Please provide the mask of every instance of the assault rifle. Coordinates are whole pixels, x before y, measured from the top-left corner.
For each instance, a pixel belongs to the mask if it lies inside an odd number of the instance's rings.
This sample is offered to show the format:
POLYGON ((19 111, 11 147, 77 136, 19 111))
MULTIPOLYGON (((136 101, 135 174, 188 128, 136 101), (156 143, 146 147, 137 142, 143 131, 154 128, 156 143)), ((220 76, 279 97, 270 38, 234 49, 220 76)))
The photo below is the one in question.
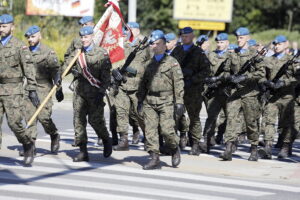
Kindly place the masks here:
POLYGON ((271 80, 267 81, 269 84, 267 85, 264 83, 262 87, 262 89, 261 100, 265 103, 267 103, 270 99, 272 94, 273 96, 275 91, 275 89, 274 88, 270 88, 268 85, 270 85, 270 84, 270 82, 274 84, 278 82, 283 75, 286 74, 288 67, 294 63, 296 58, 298 58, 300 54, 300 52, 297 53, 297 54, 292 57, 292 58, 282 65, 282 66, 276 74, 274 78, 271 80))
POLYGON ((148 39, 147 37, 143 37, 145 38, 141 41, 139 43, 135 48, 129 55, 126 60, 124 64, 121 68, 119 68, 112 70, 112 82, 113 94, 114 96, 118 94, 118 90, 119 86, 123 83, 126 83, 127 80, 125 76, 123 75, 126 73, 133 75, 135 75, 137 74, 137 70, 132 68, 129 66, 134 59, 137 53, 138 52, 145 49, 147 46, 148 48, 149 43, 147 44, 145 43, 149 40, 148 39))

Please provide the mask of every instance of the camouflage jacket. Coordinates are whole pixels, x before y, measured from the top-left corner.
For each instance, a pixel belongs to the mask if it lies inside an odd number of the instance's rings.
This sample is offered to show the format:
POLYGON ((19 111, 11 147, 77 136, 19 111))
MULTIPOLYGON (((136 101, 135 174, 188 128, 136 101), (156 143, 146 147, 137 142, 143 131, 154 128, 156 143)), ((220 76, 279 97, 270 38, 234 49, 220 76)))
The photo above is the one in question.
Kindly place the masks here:
MULTIPOLYGON (((137 91, 140 82, 145 70, 144 65, 146 61, 150 59, 150 53, 149 48, 147 48, 141 51, 138 51, 135 57, 129 66, 130 70, 136 71, 136 74, 131 73, 127 72, 124 74, 126 77, 127 81, 120 86, 121 89, 128 91, 137 91)), ((130 43, 125 43, 124 47, 125 51, 125 57, 127 58, 132 51, 137 47, 138 43, 138 41, 135 45, 131 46, 130 43)))
MULTIPOLYGON (((238 96, 255 96, 259 94, 259 91, 258 82, 265 77, 265 63, 262 59, 261 61, 252 66, 249 71, 248 71, 243 75, 247 75, 248 78, 244 81, 240 83, 233 89, 232 93, 238 96)), ((228 54, 228 59, 225 66, 225 70, 226 74, 236 74, 245 63, 256 54, 256 50, 254 49, 249 49, 248 51, 242 54, 240 52, 236 52, 228 54)))
POLYGON ((168 102, 180 103, 183 104, 183 94, 184 96, 183 85, 184 85, 182 72, 180 68, 179 64, 176 59, 172 57, 165 54, 165 56, 159 63, 153 58, 146 62, 146 69, 144 75, 140 84, 139 89, 137 96, 138 96, 138 101, 141 102, 145 101, 150 104, 160 104, 168 102))
POLYGON ((171 56, 172 56, 177 59, 181 67, 183 73, 184 81, 184 86, 185 90, 187 89, 189 90, 185 92, 191 91, 191 93, 193 93, 195 88, 199 92, 204 89, 203 88, 204 80, 208 76, 210 72, 209 65, 209 61, 207 58, 206 54, 198 47, 194 45, 187 51, 184 51, 184 50, 181 44, 180 46, 178 46, 172 51, 171 56))
POLYGON ((81 49, 82 47, 82 45, 80 37, 78 37, 74 39, 73 40, 67 50, 65 54, 64 55, 64 60, 68 60, 72 53, 77 49, 81 49))
POLYGON ((34 52, 30 52, 32 53, 32 57, 35 65, 36 80, 37 82, 38 90, 43 91, 43 90, 48 91, 53 87, 53 81, 52 81, 55 75, 59 70, 60 72, 60 66, 56 54, 52 49, 45 45, 41 44, 40 49, 34 52))
MULTIPOLYGON (((98 79, 101 83, 101 87, 99 88, 92 86, 89 82, 83 75, 82 69, 79 64, 78 61, 74 64, 73 69, 77 70, 79 73, 78 77, 74 77, 76 78, 75 85, 75 92, 80 95, 89 98, 94 98, 100 93, 104 94, 106 89, 109 87, 111 78, 110 76, 111 70, 111 63, 108 54, 106 50, 100 47, 98 47, 94 45, 93 49, 87 52, 85 52, 85 56, 87 64, 88 70, 94 78, 98 79)), ((77 51, 74 51, 69 58, 65 63, 63 67, 65 69, 74 56, 76 52, 77 51)))
POLYGON ((36 84, 34 67, 31 54, 27 46, 25 46, 23 42, 14 37, 12 37, 4 47, 1 43, 0 46, 0 95, 23 94, 24 92, 23 83, 23 79, 25 76, 27 80, 26 91, 36 90, 36 84))
MULTIPOLYGON (((296 64, 294 64, 289 66, 287 71, 286 72, 279 80, 283 80, 285 82, 285 86, 276 90, 274 94, 278 97, 292 97, 296 94, 294 93, 295 89, 296 84, 297 86, 296 68, 296 64)), ((274 56, 268 57, 265 58, 266 68, 266 75, 265 79, 268 80, 272 80, 280 69, 286 62, 292 58, 292 56, 290 55, 286 55, 280 59, 278 59, 274 56)))

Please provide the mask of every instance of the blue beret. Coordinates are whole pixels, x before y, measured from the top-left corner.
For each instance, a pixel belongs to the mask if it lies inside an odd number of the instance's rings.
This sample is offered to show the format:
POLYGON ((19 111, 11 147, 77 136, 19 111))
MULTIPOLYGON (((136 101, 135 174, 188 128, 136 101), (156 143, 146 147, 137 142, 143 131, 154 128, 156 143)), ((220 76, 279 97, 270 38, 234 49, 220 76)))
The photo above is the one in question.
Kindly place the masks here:
POLYGON ((10 15, 8 14, 4 14, 0 16, 0 24, 6 24, 13 23, 14 22, 14 18, 10 15))
POLYGON ((237 46, 239 45, 233 44, 229 44, 228 48, 226 49, 230 50, 233 50, 239 47, 237 46))
POLYGON ((190 27, 186 27, 180 30, 180 34, 186 34, 194 32, 192 31, 194 30, 190 27))
POLYGON ((197 38, 197 42, 204 41, 202 40, 207 41, 208 41, 208 36, 206 35, 201 35, 197 38))
POLYGON ((30 27, 29 27, 25 33, 24 36, 28 37, 40 31, 40 28, 38 26, 34 25, 30 27))
POLYGON ((248 35, 250 34, 250 30, 249 32, 248 28, 244 27, 240 27, 235 31, 235 35, 237 36, 241 36, 248 35))
POLYGON ((163 31, 159 30, 154 30, 151 34, 149 41, 151 43, 152 43, 160 39, 166 40, 164 35, 163 31))
POLYGON ((93 34, 93 27, 91 26, 84 26, 86 27, 82 27, 79 32, 79 35, 82 36, 89 35, 93 34))
POLYGON ((140 28, 139 24, 136 22, 130 22, 127 24, 129 28, 140 28))
POLYGON ((173 33, 167 33, 169 34, 165 34, 165 38, 167 42, 171 41, 176 39, 176 35, 173 33))
POLYGON ((286 37, 282 35, 277 35, 279 36, 276 36, 273 42, 273 44, 277 44, 280 43, 288 41, 287 40, 287 38, 286 37))
POLYGON ((88 22, 93 22, 93 20, 94 20, 92 16, 85 16, 81 18, 78 22, 79 25, 82 25, 88 22))
POLYGON ((215 39, 215 41, 219 41, 228 40, 228 34, 226 33, 221 33, 217 35, 215 39))
POLYGON ((248 40, 248 45, 251 46, 255 46, 257 44, 256 40, 252 39, 248 40))

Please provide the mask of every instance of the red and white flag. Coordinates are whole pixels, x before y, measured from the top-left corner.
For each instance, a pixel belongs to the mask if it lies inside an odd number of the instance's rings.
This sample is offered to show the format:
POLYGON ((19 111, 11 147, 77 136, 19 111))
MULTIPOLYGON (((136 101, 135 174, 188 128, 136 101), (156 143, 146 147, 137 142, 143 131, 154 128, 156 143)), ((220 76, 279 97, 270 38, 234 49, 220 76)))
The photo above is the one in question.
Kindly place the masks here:
POLYGON ((108 3, 105 5, 107 8, 105 12, 94 28, 94 43, 104 48, 108 51, 111 62, 114 63, 119 61, 125 58, 124 49, 124 43, 122 35, 122 25, 124 22, 123 17, 120 10, 118 0, 108 0, 108 3))

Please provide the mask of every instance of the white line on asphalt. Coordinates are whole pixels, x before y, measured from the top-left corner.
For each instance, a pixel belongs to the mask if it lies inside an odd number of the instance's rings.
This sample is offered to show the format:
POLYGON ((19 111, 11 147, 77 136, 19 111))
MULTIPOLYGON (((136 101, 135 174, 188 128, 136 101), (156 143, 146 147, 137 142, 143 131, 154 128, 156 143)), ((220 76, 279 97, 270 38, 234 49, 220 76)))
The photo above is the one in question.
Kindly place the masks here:
MULTIPOLYGON (((140 177, 136 176, 134 177, 125 175, 113 174, 105 174, 105 172, 98 172, 82 171, 73 169, 72 175, 76 176, 82 176, 102 179, 104 178, 119 181, 117 180, 127 181, 129 180, 135 182, 140 183, 141 186, 146 183, 166 186, 170 186, 188 189, 201 190, 233 194, 237 195, 256 196, 256 197, 275 194, 275 193, 266 192, 253 190, 234 188, 223 186, 219 186, 211 185, 196 183, 191 183, 176 181, 158 179, 152 178, 140 177)), ((23 179, 28 179, 36 177, 36 175, 29 175, 31 171, 45 173, 57 173, 62 172, 63 168, 59 168, 41 167, 35 166, 31 168, 21 168, 28 171, 28 173, 23 172, 18 172, 17 169, 20 169, 20 167, 13 168, 14 175, 8 175, 7 179, 8 178, 15 178, 15 174, 16 174, 23 179)), ((53 177, 56 183, 65 183, 65 181, 58 178, 53 177)), ((122 185, 113 184, 115 185, 108 188, 115 188, 119 190, 118 188, 123 188, 125 187, 122 185)), ((81 185, 87 184, 83 182, 82 183, 77 182, 74 186, 81 185)), ((132 192, 141 188, 132 188, 132 192)), ((130 189, 129 187, 124 191, 129 191, 130 189)), ((99 185, 99 189, 104 187, 99 185)), ((162 194, 159 190, 157 194, 162 194)), ((69 174, 68 172, 64 173, 65 175, 69 174)), ((75 179, 77 180, 81 179, 79 177, 75 179)))

